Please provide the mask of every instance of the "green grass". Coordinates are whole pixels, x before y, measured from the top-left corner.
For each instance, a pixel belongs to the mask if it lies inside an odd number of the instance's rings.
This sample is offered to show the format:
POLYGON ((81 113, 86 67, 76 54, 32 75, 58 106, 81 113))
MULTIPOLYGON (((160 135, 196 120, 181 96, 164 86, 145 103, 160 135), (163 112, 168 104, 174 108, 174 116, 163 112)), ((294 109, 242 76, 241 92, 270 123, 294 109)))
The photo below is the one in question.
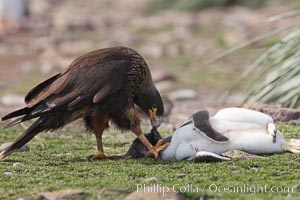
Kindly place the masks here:
POLYGON ((156 12, 160 10, 171 9, 194 12, 203 10, 209 8, 213 7, 217 7, 221 8, 236 5, 246 6, 248 7, 257 8, 263 6, 265 1, 261 0, 150 0, 145 9, 146 13, 152 13, 156 12))
MULTIPOLYGON (((27 199, 36 199, 37 193, 70 188, 83 190, 87 199, 96 199, 100 194, 103 199, 121 199, 129 193, 136 190, 137 184, 145 184, 149 186, 156 184, 172 187, 176 184, 176 190, 187 189, 192 186, 193 190, 183 193, 188 198, 198 198, 205 194, 212 196, 218 199, 294 199, 300 196, 300 160, 299 155, 287 153, 246 160, 240 160, 218 163, 195 163, 186 161, 180 162, 173 161, 169 162, 147 159, 88 162, 86 157, 96 152, 95 140, 93 135, 85 134, 83 129, 70 127, 54 133, 43 133, 29 143, 31 151, 24 153, 16 153, 0 162, 0 199, 16 199, 20 197, 27 199), (245 185, 248 189, 247 193, 219 192, 209 191, 209 187, 214 191, 216 186, 242 187, 245 185), (269 191, 272 186, 279 187, 279 191, 285 189, 282 187, 290 187, 290 193, 286 192, 262 192, 254 194, 256 187, 266 185, 269 191), (11 167, 17 161, 26 164, 22 167, 11 167), (14 176, 6 176, 3 172, 13 172, 14 176)), ((125 152, 134 137, 132 133, 119 134, 114 130, 105 133, 105 150, 108 154, 125 152)), ((11 141, 24 129, 20 126, 7 129, 0 128, 0 143, 11 141)), ((295 123, 284 124, 279 126, 288 138, 296 136, 300 131, 299 121, 295 123)))

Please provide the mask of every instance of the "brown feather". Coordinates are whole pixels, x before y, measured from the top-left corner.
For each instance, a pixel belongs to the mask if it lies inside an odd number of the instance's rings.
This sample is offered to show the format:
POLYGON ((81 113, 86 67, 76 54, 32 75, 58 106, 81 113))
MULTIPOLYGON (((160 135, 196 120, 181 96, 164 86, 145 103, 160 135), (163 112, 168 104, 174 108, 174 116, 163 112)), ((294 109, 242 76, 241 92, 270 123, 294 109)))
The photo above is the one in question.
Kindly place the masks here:
POLYGON ((101 90, 97 92, 95 96, 93 98, 93 103, 98 103, 102 100, 101 99, 105 98, 108 94, 109 96, 110 91, 114 90, 113 89, 113 86, 111 85, 105 85, 101 90))
POLYGON ((65 89, 68 84, 68 77, 67 75, 63 75, 63 76, 57 79, 41 91, 37 96, 33 98, 29 101, 27 103, 27 107, 31 108, 39 103, 44 100, 51 95, 55 94, 59 94, 60 93, 65 89))
POLYGON ((29 91, 25 97, 25 102, 28 103, 39 94, 48 86, 58 78, 61 74, 60 72, 59 74, 57 74, 46 80, 42 82, 29 91))

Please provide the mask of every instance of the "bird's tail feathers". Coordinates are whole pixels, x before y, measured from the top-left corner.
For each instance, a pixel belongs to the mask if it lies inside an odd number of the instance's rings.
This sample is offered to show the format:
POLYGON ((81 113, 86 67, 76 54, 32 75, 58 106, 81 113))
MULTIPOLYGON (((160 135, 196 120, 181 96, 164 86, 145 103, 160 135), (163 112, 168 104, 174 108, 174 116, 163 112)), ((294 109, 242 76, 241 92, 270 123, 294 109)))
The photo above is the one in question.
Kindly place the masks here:
POLYGON ((20 123, 24 121, 25 121, 24 118, 24 116, 20 116, 22 117, 19 117, 13 120, 7 121, 9 122, 4 122, 4 128, 8 128, 15 125, 20 123))
POLYGON ((26 130, 7 148, 2 152, 0 154, 0 160, 1 160, 8 156, 15 151, 20 148, 32 139, 35 135, 44 130, 43 124, 44 120, 44 118, 40 118, 37 120, 26 130))
POLYGON ((39 117, 41 117, 41 115, 48 111, 44 105, 39 105, 39 106, 31 108, 26 107, 8 114, 4 116, 1 120, 3 121, 9 120, 9 121, 5 122, 4 123, 4 128, 7 128, 13 126, 22 122, 25 121, 39 117), (16 119, 13 119, 14 117, 16 119), (13 120, 11 120, 8 119, 12 119, 13 120))
POLYGON ((3 117, 2 117, 1 121, 3 121, 13 118, 24 115, 28 114, 30 109, 28 107, 24 107, 24 108, 17 110, 8 114, 3 117))

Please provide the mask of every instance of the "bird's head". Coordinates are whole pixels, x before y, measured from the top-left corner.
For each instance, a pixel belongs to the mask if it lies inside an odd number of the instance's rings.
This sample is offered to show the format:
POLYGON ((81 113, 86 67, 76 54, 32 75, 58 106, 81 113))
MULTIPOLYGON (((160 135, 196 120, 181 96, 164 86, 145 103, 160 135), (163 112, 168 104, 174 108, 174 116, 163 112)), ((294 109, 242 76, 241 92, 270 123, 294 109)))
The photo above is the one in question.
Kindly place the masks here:
POLYGON ((151 122, 152 127, 158 128, 160 126, 161 122, 159 115, 160 116, 159 114, 158 116, 158 110, 156 106, 154 105, 155 106, 151 107, 152 108, 148 110, 148 116, 151 122))
POLYGON ((162 99, 158 91, 156 89, 155 91, 147 93, 137 95, 135 99, 135 103, 141 108, 143 112, 147 115, 151 122, 152 127, 154 127, 158 128, 160 125, 160 118, 163 114, 164 112, 164 108, 162 99))

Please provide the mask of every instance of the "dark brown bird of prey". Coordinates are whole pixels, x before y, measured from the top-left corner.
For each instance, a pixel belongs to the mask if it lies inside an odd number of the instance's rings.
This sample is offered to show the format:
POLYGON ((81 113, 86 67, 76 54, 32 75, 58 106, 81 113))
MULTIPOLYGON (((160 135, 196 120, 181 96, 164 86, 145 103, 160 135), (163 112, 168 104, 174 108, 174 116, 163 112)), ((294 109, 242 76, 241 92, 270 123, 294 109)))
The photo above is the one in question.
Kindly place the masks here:
POLYGON ((102 140, 103 131, 109 127, 109 121, 113 122, 120 130, 131 130, 149 150, 148 155, 157 158, 160 150, 164 149, 168 145, 162 145, 161 141, 154 147, 146 138, 141 129, 141 118, 136 108, 136 104, 146 114, 151 121, 152 127, 159 127, 159 121, 157 116, 161 116, 164 112, 162 99, 158 91, 155 87, 148 67, 142 56, 132 49, 125 47, 112 47, 93 51, 75 59, 64 73, 60 73, 48 79, 34 87, 25 97, 26 107, 3 116, 2 121, 13 119, 5 123, 5 127, 9 127, 31 119, 37 118, 35 122, 24 132, 5 150, 0 155, 0 160, 8 156, 15 150, 21 147, 28 142, 37 134, 43 131, 56 130, 71 122, 80 118, 84 119, 87 129, 95 134, 97 142, 98 154, 92 157, 92 160, 97 160, 115 158, 114 156, 109 157, 104 154, 102 140))

